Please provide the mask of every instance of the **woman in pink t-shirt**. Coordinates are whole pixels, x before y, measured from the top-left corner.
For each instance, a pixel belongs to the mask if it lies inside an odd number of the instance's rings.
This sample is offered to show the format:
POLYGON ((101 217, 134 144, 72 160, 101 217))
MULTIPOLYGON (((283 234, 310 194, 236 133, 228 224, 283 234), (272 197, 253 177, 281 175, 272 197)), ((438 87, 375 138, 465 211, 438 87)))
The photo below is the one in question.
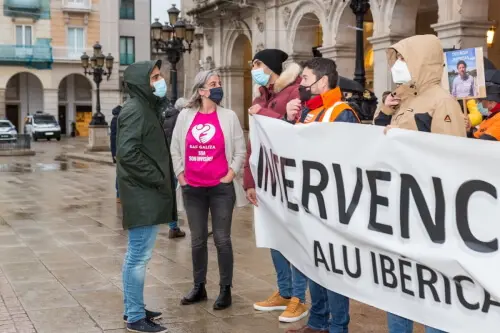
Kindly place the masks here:
POLYGON ((194 287, 180 302, 184 305, 193 304, 207 299, 206 282, 208 259, 207 241, 208 235, 208 213, 212 215, 212 226, 214 239, 217 250, 220 276, 220 294, 212 307, 217 311, 231 306, 231 289, 233 274, 233 255, 231 239, 232 216, 235 205, 240 206, 245 204, 244 192, 240 183, 234 179, 244 162, 246 151, 244 136, 238 117, 233 111, 218 106, 224 96, 218 71, 202 71, 196 76, 192 95, 187 107, 179 115, 172 135, 171 154, 175 173, 181 186, 183 199, 191 234, 194 287))

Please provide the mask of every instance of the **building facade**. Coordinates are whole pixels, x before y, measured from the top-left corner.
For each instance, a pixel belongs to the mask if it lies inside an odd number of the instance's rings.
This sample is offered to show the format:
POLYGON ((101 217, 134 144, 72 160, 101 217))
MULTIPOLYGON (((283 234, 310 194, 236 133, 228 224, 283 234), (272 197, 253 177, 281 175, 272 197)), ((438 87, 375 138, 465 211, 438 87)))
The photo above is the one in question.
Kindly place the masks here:
POLYGON ((96 86, 91 76, 84 76, 80 58, 84 51, 89 55, 93 54, 92 46, 99 41, 104 54, 113 54, 115 61, 109 81, 105 77, 100 86, 101 109, 109 122, 112 108, 122 101, 121 77, 126 66, 134 61, 150 59, 149 37, 150 13, 150 0, 0 0, 0 29, 4 32, 0 36, 0 118, 5 117, 12 121, 22 134, 24 130, 24 119, 27 115, 40 111, 52 114, 59 119, 63 133, 70 134, 73 121, 77 128, 77 135, 87 136, 87 128, 96 104, 96 86))
MULTIPOLYGON (((313 57, 313 52, 319 51, 323 56, 336 60, 341 75, 353 78, 355 66, 355 16, 349 6, 350 1, 338 0, 239 0, 182 0, 182 8, 202 29, 203 37, 198 59, 185 59, 186 84, 190 85, 194 76, 193 71, 199 63, 221 69, 226 94, 224 103, 238 113, 242 124, 247 124, 246 111, 252 98, 252 85, 248 63, 256 51, 266 48, 280 48, 290 55, 289 61, 300 61, 313 57)), ((488 47, 486 41, 486 32, 500 20, 500 1, 496 0, 370 0, 371 9, 365 18, 365 61, 368 87, 374 90, 377 96, 393 88, 386 58, 386 49, 399 40, 417 34, 436 34, 441 40, 444 48, 484 47, 485 52, 496 65, 500 67, 500 36, 496 35, 492 45, 488 47)))

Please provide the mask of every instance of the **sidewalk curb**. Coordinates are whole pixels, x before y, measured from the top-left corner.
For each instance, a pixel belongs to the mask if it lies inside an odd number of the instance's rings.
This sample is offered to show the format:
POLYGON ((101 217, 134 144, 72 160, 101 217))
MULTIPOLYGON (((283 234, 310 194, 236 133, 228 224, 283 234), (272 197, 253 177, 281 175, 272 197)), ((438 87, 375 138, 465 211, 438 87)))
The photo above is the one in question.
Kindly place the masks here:
POLYGON ((112 166, 114 166, 114 164, 110 157, 106 157, 96 156, 92 154, 86 153, 64 153, 57 157, 62 158, 91 162, 107 165, 112 166))

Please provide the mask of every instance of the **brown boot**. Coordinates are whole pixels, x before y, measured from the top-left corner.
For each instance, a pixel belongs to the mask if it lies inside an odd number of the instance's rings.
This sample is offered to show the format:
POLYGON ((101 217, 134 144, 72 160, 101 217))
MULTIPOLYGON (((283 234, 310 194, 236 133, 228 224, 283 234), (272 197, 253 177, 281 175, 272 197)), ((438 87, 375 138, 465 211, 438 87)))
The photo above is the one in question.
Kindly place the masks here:
POLYGON ((303 326, 302 328, 296 329, 289 329, 284 333, 328 333, 328 330, 316 330, 311 328, 307 326, 303 326))
POLYGON ((185 237, 186 234, 179 228, 173 228, 169 230, 168 238, 170 239, 179 238, 185 237))

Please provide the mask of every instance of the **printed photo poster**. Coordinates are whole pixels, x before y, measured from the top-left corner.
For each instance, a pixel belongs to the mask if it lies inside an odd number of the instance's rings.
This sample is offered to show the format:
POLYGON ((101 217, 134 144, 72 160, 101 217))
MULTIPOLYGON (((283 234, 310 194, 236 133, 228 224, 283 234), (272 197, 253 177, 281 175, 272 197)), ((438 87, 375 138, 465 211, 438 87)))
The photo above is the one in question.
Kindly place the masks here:
POLYGON ((482 98, 486 97, 486 90, 483 51, 483 48, 471 48, 469 49, 457 50, 445 52, 445 56, 446 70, 443 76, 445 78, 445 82, 451 94, 458 99, 465 99, 482 98))

